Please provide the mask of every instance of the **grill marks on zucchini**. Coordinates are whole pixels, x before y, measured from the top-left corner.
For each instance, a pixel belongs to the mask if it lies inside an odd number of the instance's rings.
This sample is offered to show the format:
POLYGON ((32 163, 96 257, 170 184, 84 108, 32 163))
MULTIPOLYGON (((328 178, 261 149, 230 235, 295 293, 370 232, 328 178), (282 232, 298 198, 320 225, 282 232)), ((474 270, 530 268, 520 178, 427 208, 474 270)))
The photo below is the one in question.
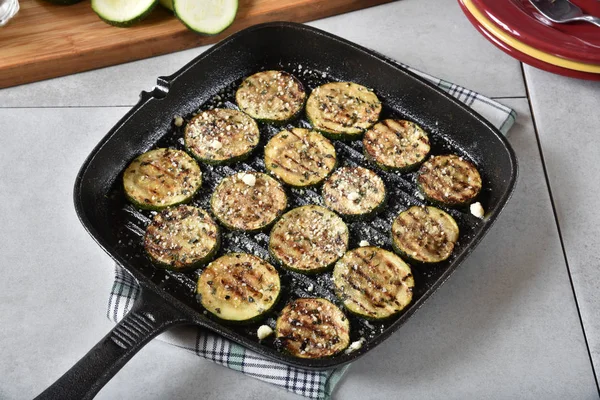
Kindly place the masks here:
POLYGON ((314 128, 335 139, 352 139, 358 137, 367 129, 377 122, 382 107, 381 103, 375 94, 364 86, 351 82, 331 82, 314 89, 307 100, 306 113, 308 118, 314 128))
POLYGON ((230 163, 248 156, 251 151, 258 145, 260 135, 258 126, 254 120, 240 111, 229 109, 215 109, 202 112, 190 120, 185 129, 184 138, 186 147, 198 160, 213 164, 230 163))
POLYGON ((351 312, 370 319, 385 319, 400 312, 411 302, 414 280, 410 267, 395 254, 377 247, 361 247, 348 252, 336 263, 333 274, 333 280, 337 294, 343 302, 345 307, 351 312))
POLYGON ((391 230, 393 247, 395 251, 413 260, 424 263, 434 263, 444 261, 450 256, 459 237, 459 229, 454 219, 447 213, 437 208, 429 206, 424 207, 414 206, 401 212, 393 222, 391 230))
POLYGON ((336 154, 334 146, 322 135, 317 132, 301 128, 293 128, 289 130, 284 130, 273 137, 265 147, 265 165, 269 171, 291 186, 300 187, 310 186, 318 184, 329 175, 336 165, 336 154))
POLYGON ((221 223, 230 229, 248 231, 256 231, 264 228, 271 224, 281 215, 287 206, 287 197, 281 184, 273 178, 264 173, 254 172, 241 172, 224 178, 214 191, 211 200, 211 208, 214 214, 221 223))
POLYGON ((236 101, 240 109, 255 119, 267 122, 284 122, 294 118, 301 112, 306 98, 306 94, 302 83, 292 75, 283 71, 270 70, 254 74, 246 78, 239 87, 236 93, 236 101))
POLYGON ((476 167, 470 162, 456 155, 442 155, 431 157, 428 161, 423 164, 419 170, 417 181, 419 188, 423 194, 428 200, 446 205, 455 206, 465 205, 473 200, 479 193, 482 187, 482 179, 476 167))
POLYGON ((271 232, 269 247, 272 255, 286 268, 302 273, 312 273, 321 272, 327 269, 344 254, 347 248, 349 236, 348 228, 342 219, 332 212, 322 207, 314 205, 309 205, 296 208, 287 213, 276 223, 271 232))
POLYGON ((376 163, 384 170, 396 170, 407 171, 420 164, 425 158, 430 150, 429 138, 420 126, 412 122, 404 120, 399 120, 387 119, 380 122, 375 125, 365 133, 363 140, 365 155, 376 163))
POLYGON ((348 346, 350 341, 349 332, 350 328, 348 320, 341 310, 326 299, 318 298, 300 298, 285 306, 276 324, 276 336, 286 350, 294 356, 302 358, 321 358, 334 355, 342 351, 348 346))
POLYGON ((381 178, 377 174, 370 170, 362 167, 344 167, 335 171, 325 182, 322 190, 324 202, 327 207, 345 216, 353 218, 359 218, 372 215, 382 208, 386 199, 386 193, 385 186, 381 178))
POLYGON ((202 174, 200 168, 193 158, 183 151, 166 148, 159 148, 142 154, 131 162, 124 172, 123 179, 125 194, 130 201, 140 208, 158 210, 189 201, 199 189, 202 183, 202 174))
POLYGON ((197 291, 200 297, 201 303, 206 309, 220 319, 235 322, 250 322, 258 319, 270 310, 277 301, 281 288, 279 275, 274 267, 260 258, 246 253, 230 253, 219 258, 208 265, 202 273, 198 280, 197 291))
POLYGON ((219 228, 207 212, 199 208, 185 205, 181 205, 175 208, 167 209, 156 215, 146 230, 144 241, 144 248, 151 258, 157 263, 169 269, 181 270, 195 267, 202 263, 209 261, 214 255, 218 249, 220 241, 219 228))

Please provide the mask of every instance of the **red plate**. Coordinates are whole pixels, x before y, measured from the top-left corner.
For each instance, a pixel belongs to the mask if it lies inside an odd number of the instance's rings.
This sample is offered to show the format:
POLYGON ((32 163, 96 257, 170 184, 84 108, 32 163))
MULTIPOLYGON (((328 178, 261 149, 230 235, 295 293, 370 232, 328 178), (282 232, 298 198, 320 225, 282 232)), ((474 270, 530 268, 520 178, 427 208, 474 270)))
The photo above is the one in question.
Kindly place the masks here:
MULTIPOLYGON (((584 22, 579 22, 564 24, 556 24, 549 21, 545 18, 526 0, 473 0, 473 4, 489 19, 504 31, 526 44, 551 54, 576 61, 595 64, 600 64, 600 28, 590 23, 584 22)), ((600 0, 570 0, 586 13, 600 17, 600 0)))
POLYGON ((464 5, 462 1, 459 0, 459 4, 463 12, 476 29, 487 39, 497 47, 506 53, 522 62, 537 68, 553 73, 568 77, 589 80, 600 81, 600 74, 589 73, 585 72, 577 71, 553 65, 532 57, 511 47, 504 42, 500 40, 491 33, 486 30, 473 16, 464 5))

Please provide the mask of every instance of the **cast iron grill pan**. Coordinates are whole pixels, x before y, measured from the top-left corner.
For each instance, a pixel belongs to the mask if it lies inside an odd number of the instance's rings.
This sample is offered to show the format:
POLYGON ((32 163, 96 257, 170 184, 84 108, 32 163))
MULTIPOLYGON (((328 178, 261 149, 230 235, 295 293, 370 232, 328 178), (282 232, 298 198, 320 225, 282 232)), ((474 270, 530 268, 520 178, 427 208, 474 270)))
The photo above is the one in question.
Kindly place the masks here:
MULTIPOLYGON (((368 352, 400 327, 445 280, 473 249, 490 227, 512 193, 517 173, 514 153, 502 135, 481 117, 449 96, 382 56, 319 30, 294 23, 271 23, 252 27, 230 37, 194 60, 172 76, 159 78, 157 87, 151 92, 142 92, 141 100, 109 133, 93 151, 79 173, 74 192, 76 209, 83 224, 105 251, 138 280, 143 293, 124 320, 75 366, 40 397, 59 398, 75 394, 91 398, 134 353, 158 333, 174 324, 191 323, 206 327, 265 356, 300 368, 321 369, 343 365, 368 352), (317 86, 332 81, 353 81, 372 88, 383 102, 382 118, 400 118, 415 121, 429 133, 433 155, 455 153, 475 163, 483 178, 483 190, 478 199, 486 210, 486 220, 477 219, 464 209, 442 208, 456 219, 461 233, 453 254, 448 260, 433 266, 412 265, 415 282, 412 303, 399 315, 383 322, 368 321, 345 312, 350 319, 351 341, 366 339, 362 348, 349 354, 344 353, 325 359, 300 359, 283 353, 274 335, 261 342, 256 337, 257 328, 264 323, 273 327, 281 309, 290 301, 299 297, 325 297, 344 309, 334 294, 330 272, 309 276, 278 268, 282 283, 281 299, 265 319, 251 325, 229 325, 212 319, 196 299, 195 286, 202 269, 186 273, 167 271, 154 266, 144 252, 142 241, 145 229, 155 212, 139 210, 126 201, 122 188, 122 172, 134 157, 155 147, 183 148, 183 127, 173 125, 174 115, 183 116, 186 121, 198 112, 216 107, 235 108, 235 91, 244 77, 265 69, 281 69, 294 74, 304 85, 308 93, 317 86)), ((348 223, 350 234, 349 248, 355 248, 363 240, 391 251, 390 226, 397 214, 410 206, 428 204, 417 193, 416 174, 384 172, 364 159, 361 141, 334 141, 340 167, 359 165, 374 170, 385 182, 389 200, 384 211, 372 220, 348 223)), ((285 128, 310 126, 303 117, 284 126, 260 124, 261 142, 247 160, 227 166, 201 165, 204 185, 191 203, 210 212, 210 195, 221 179, 236 172, 250 170, 265 172, 263 147, 273 135, 285 128)), ((277 265, 268 252, 269 232, 245 233, 222 229, 222 245, 217 257, 230 252, 249 252, 277 265)), ((323 204, 319 189, 288 189, 288 210, 304 204, 323 204)))

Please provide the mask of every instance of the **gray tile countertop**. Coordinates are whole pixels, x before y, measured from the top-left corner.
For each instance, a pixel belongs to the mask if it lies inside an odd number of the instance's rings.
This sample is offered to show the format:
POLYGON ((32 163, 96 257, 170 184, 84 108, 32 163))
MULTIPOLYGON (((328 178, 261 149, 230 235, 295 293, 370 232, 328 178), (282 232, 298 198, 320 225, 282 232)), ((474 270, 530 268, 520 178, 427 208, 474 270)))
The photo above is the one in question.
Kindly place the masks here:
MULTIPOLYGON (((597 399, 600 367, 600 261, 597 249, 600 218, 594 207, 600 191, 598 184, 600 149, 600 84, 559 77, 525 66, 496 49, 473 29, 454 0, 406 0, 309 23, 420 69, 500 100, 517 111, 519 117, 508 135, 519 161, 519 180, 513 197, 486 238, 452 277, 405 326, 377 348, 353 364, 334 395, 335 399, 390 399, 394 398, 445 399, 597 399)), ((116 121, 136 102, 139 92, 153 87, 157 76, 170 74, 208 48, 204 47, 0 91, 0 203, 5 204, 0 243, 4 268, 0 288, 0 399, 32 398, 57 379, 113 327, 105 315, 112 278, 112 262, 83 229, 73 209, 72 194, 74 179, 86 156, 116 121)), ((155 340, 148 344, 101 390, 97 398, 192 399, 297 399, 301 397, 202 359, 185 351, 155 340)))

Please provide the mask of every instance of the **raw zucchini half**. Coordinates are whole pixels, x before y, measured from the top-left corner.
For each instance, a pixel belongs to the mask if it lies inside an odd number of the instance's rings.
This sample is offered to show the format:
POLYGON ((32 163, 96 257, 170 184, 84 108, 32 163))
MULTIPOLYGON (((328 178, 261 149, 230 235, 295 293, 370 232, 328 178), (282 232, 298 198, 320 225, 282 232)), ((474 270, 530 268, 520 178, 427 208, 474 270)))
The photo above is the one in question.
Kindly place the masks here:
POLYGON ((128 27, 144 19, 154 8, 158 4, 158 0, 91 0, 91 6, 95 13, 103 20, 109 24, 120 27, 128 27))
POLYGON ((329 175, 336 165, 336 151, 330 141, 318 132, 300 128, 293 128, 281 132, 271 138, 265 147, 265 164, 268 171, 280 178, 283 182, 295 187, 303 187, 312 186, 320 183, 329 175))
POLYGON ((444 261, 450 256, 459 237, 459 228, 452 216, 437 208, 429 206, 413 206, 399 214, 394 221, 391 228, 392 242, 395 251, 411 260, 423 263, 434 263, 444 261))
POLYGON ((323 207, 315 205, 308 205, 296 208, 284 214, 271 230, 269 248, 274 258, 286 268, 302 273, 314 273, 321 272, 327 269, 344 254, 348 246, 349 234, 348 227, 340 217, 323 207))
POLYGON ((191 200, 202 184, 202 174, 200 168, 194 159, 183 151, 169 148, 160 148, 143 153, 131 162, 124 172, 123 179, 124 190, 127 197, 132 203, 141 208, 146 209, 159 210, 191 200))
POLYGON ((197 290, 202 306, 221 320, 233 322, 253 322, 265 315, 277 301, 281 288, 279 275, 274 267, 260 258, 246 253, 230 253, 215 260, 205 268, 198 280, 197 290))
POLYGON ((284 211, 287 206, 287 197, 282 186, 278 181, 266 174, 258 172, 240 172, 223 179, 216 188, 211 198, 211 208, 213 213, 222 224, 231 230, 256 231, 266 228, 276 220, 284 211))
POLYGON ((219 228, 207 212, 199 208, 185 205, 167 209, 156 215, 146 230, 144 241, 144 248, 153 261, 166 268, 176 270, 183 270, 193 268, 210 261, 219 248, 220 240, 219 228))
POLYGON ((377 96, 369 89, 361 85, 351 82, 331 82, 314 89, 307 100, 306 109, 307 116, 314 129, 322 132, 327 136, 333 139, 356 139, 367 129, 377 122, 382 106, 377 96))
POLYGON ((184 138, 186 148, 200 161, 210 164, 221 164, 235 162, 247 157, 258 144, 260 135, 258 126, 254 120, 247 115, 239 111, 231 109, 214 109, 201 112, 190 120, 185 129, 184 138))
POLYGON ((419 170, 417 180, 418 187, 426 198, 431 201, 445 205, 454 206, 461 206, 469 203, 480 193, 482 186, 482 179, 475 165, 459 156, 453 154, 449 155, 444 155, 434 156, 424 163, 419 170))
POLYGON ((285 306, 277 320, 276 327, 276 336, 287 352, 294 356, 301 358, 320 358, 332 356, 342 351, 349 345, 350 339, 349 334, 350 328, 348 319, 339 308, 324 298, 300 298, 285 306))
POLYGON ((176 16, 191 30, 197 33, 208 35, 215 35, 223 31, 233 23, 238 9, 238 0, 173 0, 173 10, 176 16))
POLYGON ((407 171, 412 169, 421 164, 430 151, 429 139, 427 135, 420 126, 411 121, 401 120, 386 119, 377 123, 364 134, 363 142, 365 155, 372 160, 381 168, 385 170, 392 170, 407 171))
POLYGON ((302 111, 306 97, 303 85, 297 78, 287 72, 274 70, 259 72, 246 78, 241 84, 236 93, 236 101, 240 109, 255 119, 266 122, 282 123, 290 120, 296 117, 302 111))
POLYGON ((344 306, 351 312, 369 319, 383 319, 388 318, 400 312, 411 302, 414 283, 414 279, 410 267, 399 257, 393 253, 377 247, 360 247, 346 253, 335 265, 333 273, 333 279, 336 293, 343 302, 344 306))
POLYGON ((385 186, 381 178, 374 172, 368 169, 361 167, 344 167, 335 171, 326 181, 323 185, 322 192, 325 205, 329 208, 343 215, 352 219, 359 219, 371 216, 383 208, 386 200, 386 191, 385 186))

